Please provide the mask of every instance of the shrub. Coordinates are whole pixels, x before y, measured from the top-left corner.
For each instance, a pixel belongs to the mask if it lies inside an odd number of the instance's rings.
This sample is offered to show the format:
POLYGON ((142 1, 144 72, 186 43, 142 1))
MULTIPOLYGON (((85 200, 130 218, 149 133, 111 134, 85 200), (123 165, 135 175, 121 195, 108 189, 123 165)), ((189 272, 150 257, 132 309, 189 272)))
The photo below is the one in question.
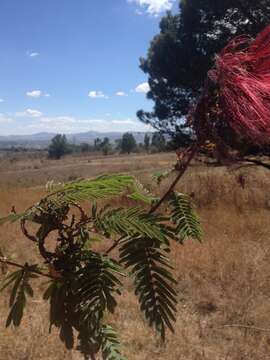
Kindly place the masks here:
POLYGON ((12 286, 9 305, 10 309, 5 326, 20 326, 28 297, 34 297, 33 280, 37 278, 49 278, 49 283, 43 296, 50 304, 49 316, 51 325, 59 328, 59 336, 69 350, 74 347, 76 333, 79 349, 86 358, 95 359, 96 353, 101 353, 104 359, 124 359, 116 331, 107 321, 106 313, 114 312, 117 305, 117 296, 121 295, 123 279, 128 276, 132 278, 135 292, 141 310, 149 324, 165 339, 166 330, 174 331, 177 298, 175 283, 168 255, 172 241, 181 244, 186 238, 201 239, 201 229, 189 199, 186 195, 172 192, 164 199, 159 199, 146 190, 133 176, 121 175, 107 175, 88 180, 82 180, 55 186, 49 185, 49 194, 24 212, 20 214, 13 213, 0 220, 0 224, 8 222, 20 221, 23 233, 28 239, 36 244, 40 259, 38 264, 18 264, 6 259, 1 252, 0 260, 3 264, 17 267, 16 271, 8 274, 3 283, 1 290, 12 286), (134 206, 117 208, 110 205, 100 206, 100 200, 108 200, 121 196, 133 201, 134 206), (97 240, 109 242, 105 239, 113 239, 105 253, 93 250, 93 244, 97 240), (56 233, 54 250, 48 250, 47 243, 48 236, 56 233), (169 208, 167 216, 156 211, 165 199, 169 208), (92 202, 92 209, 89 215, 79 203, 92 202), (34 223, 39 228, 32 234, 29 229, 29 223, 34 223), (118 250, 118 256, 112 256, 112 250, 118 250), (150 206, 150 211, 145 210, 145 205, 150 206))

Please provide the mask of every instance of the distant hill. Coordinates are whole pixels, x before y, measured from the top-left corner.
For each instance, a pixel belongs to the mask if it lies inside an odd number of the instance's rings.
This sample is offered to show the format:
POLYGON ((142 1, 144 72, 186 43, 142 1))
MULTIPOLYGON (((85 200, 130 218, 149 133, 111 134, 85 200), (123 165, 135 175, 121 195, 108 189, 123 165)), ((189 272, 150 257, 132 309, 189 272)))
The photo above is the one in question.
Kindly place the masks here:
MULTIPOLYGON (((0 147, 3 148, 17 147, 34 148, 41 149, 47 147, 51 140, 56 134, 56 133, 41 132, 36 134, 28 135, 20 135, 0 136, 0 147)), ((93 131, 87 131, 89 132, 69 134, 66 135, 69 142, 76 144, 79 144, 84 142, 92 144, 96 138, 101 138, 108 137, 111 142, 121 138, 123 133, 119 132, 108 132, 104 133, 93 131)), ((146 132, 132 132, 138 144, 139 142, 143 143, 146 132)))

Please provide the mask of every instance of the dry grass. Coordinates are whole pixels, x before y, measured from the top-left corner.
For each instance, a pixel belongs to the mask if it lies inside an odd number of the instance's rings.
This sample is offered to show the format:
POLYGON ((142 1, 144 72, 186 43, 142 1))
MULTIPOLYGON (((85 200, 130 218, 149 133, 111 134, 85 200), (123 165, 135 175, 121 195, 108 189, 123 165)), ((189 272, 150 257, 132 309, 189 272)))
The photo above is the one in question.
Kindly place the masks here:
MULTIPOLYGON (((117 312, 111 320, 120 331, 125 353, 131 360, 155 359, 160 360, 245 360, 270 359, 269 351, 270 339, 270 250, 269 235, 270 181, 268 172, 261 169, 248 167, 229 171, 222 167, 211 168, 194 164, 177 189, 192 194, 202 221, 204 232, 204 240, 202 244, 189 241, 183 246, 175 246, 171 256, 178 282, 178 315, 175 334, 169 336, 164 348, 147 327, 137 309, 137 302, 129 282, 117 312), (245 325, 251 328, 229 327, 225 325, 245 325), (257 330, 253 328, 269 329, 269 331, 257 330)), ((41 187, 28 188, 30 184, 38 185, 50 179, 66 180, 73 175, 87 177, 106 172, 130 171, 137 174, 146 184, 151 184, 151 173, 158 169, 169 167, 174 160, 171 154, 161 154, 148 156, 136 155, 129 157, 90 159, 76 159, 76 165, 73 158, 65 159, 63 163, 44 161, 43 169, 22 170, 19 164, 11 164, 9 168, 1 170, 0 201, 0 216, 5 214, 15 203, 19 211, 37 200, 43 191, 41 187), (19 178, 24 185, 17 186, 19 178)), ((4 330, 4 323, 7 310, 7 296, 1 297, 0 304, 1 325, 0 350, 0 360, 40 360, 80 359, 80 355, 74 350, 71 354, 65 350, 55 334, 48 335, 47 305, 40 298, 42 291, 38 291, 34 300, 29 306, 21 328, 4 330)), ((0 228, 0 244, 14 259, 31 261, 35 259, 35 251, 22 237, 18 226, 10 225, 0 228)), ((33 166, 26 161, 23 166, 33 166)), ((163 188, 155 187, 161 193, 163 188)))
POLYGON ((171 154, 155 154, 151 155, 137 154, 132 154, 128 156, 124 155, 112 156, 92 156, 94 155, 76 157, 72 156, 67 156, 60 160, 49 160, 45 158, 20 158, 15 161, 11 161, 6 159, 0 159, 0 185, 9 186, 31 186, 42 185, 51 180, 60 181, 69 181, 81 177, 85 178, 95 176, 101 173, 108 172, 115 173, 117 172, 148 173, 152 170, 163 168, 172 162, 172 158, 171 154))

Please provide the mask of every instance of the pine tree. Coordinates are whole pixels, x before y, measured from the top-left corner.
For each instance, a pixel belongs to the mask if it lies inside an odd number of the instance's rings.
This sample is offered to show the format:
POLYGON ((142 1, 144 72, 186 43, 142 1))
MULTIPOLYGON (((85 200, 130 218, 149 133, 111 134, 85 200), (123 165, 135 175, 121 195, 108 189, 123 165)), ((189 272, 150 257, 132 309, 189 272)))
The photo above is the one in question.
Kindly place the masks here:
POLYGON ((151 146, 155 148, 159 151, 164 151, 166 147, 166 140, 163 134, 159 132, 156 132, 152 135, 151 146))
POLYGON ((48 154, 49 158, 54 159, 59 159, 63 156, 68 153, 69 149, 68 150, 68 145, 67 140, 65 135, 58 134, 51 140, 51 144, 49 146, 48 150, 48 154))
POLYGON ((136 145, 136 141, 132 133, 124 133, 121 140, 121 151, 124 153, 128 153, 128 154, 136 149, 137 143, 136 145))
POLYGON ((144 148, 147 152, 149 151, 150 141, 150 136, 147 134, 145 134, 144 139, 144 148))

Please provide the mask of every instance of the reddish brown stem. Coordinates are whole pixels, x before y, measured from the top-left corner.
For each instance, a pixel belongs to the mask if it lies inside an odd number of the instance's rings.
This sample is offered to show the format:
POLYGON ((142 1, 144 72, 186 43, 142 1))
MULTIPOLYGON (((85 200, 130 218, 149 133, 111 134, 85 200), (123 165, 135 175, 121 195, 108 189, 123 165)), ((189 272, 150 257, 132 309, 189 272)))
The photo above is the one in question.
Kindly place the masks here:
POLYGON ((22 220, 21 221, 21 228, 22 232, 26 238, 27 237, 30 240, 34 242, 38 242, 37 241, 36 237, 28 233, 27 229, 26 228, 26 220, 24 219, 22 220))
POLYGON ((177 176, 166 192, 158 202, 153 206, 152 207, 149 212, 150 214, 155 212, 163 203, 169 196, 173 191, 175 187, 179 181, 186 171, 190 163, 194 157, 198 149, 197 144, 196 144, 191 147, 191 148, 187 153, 186 161, 183 162, 180 167, 179 172, 177 176))
MULTIPOLYGON (((0 263, 12 266, 14 266, 20 269, 25 269, 25 265, 20 264, 16 263, 13 261, 7 260, 6 258, 0 257, 0 263)), ((54 279, 54 277, 49 274, 43 273, 42 271, 36 270, 31 270, 27 269, 31 272, 35 274, 36 274, 47 277, 51 279, 54 279)))
POLYGON ((255 164, 256 165, 261 166, 269 170, 270 170, 270 165, 259 160, 255 159, 253 159, 243 158, 243 162, 244 161, 255 164))
MULTIPOLYGON (((0 257, 0 263, 1 263, 16 267, 21 269, 25 269, 25 265, 22 265, 11 261, 6 259, 7 258, 0 257)), ((29 270, 30 272, 35 273, 42 276, 50 278, 54 279, 53 278, 50 274, 47 274, 37 270, 29 270)))
MULTIPOLYGON (((158 210, 158 209, 169 196, 173 191, 175 187, 181 178, 184 174, 195 155, 198 149, 198 145, 196 142, 191 148, 187 150, 183 160, 182 161, 180 166, 178 175, 177 176, 166 192, 158 202, 154 205, 153 205, 149 211, 149 214, 151 214, 158 210)), ((105 252, 105 255, 108 255, 111 251, 115 249, 124 237, 121 237, 113 243, 111 247, 105 252)))
POLYGON ((103 255, 107 256, 110 252, 114 250, 120 242, 120 241, 124 239, 124 237, 122 237, 120 238, 114 242, 110 248, 106 250, 105 254, 103 255))

